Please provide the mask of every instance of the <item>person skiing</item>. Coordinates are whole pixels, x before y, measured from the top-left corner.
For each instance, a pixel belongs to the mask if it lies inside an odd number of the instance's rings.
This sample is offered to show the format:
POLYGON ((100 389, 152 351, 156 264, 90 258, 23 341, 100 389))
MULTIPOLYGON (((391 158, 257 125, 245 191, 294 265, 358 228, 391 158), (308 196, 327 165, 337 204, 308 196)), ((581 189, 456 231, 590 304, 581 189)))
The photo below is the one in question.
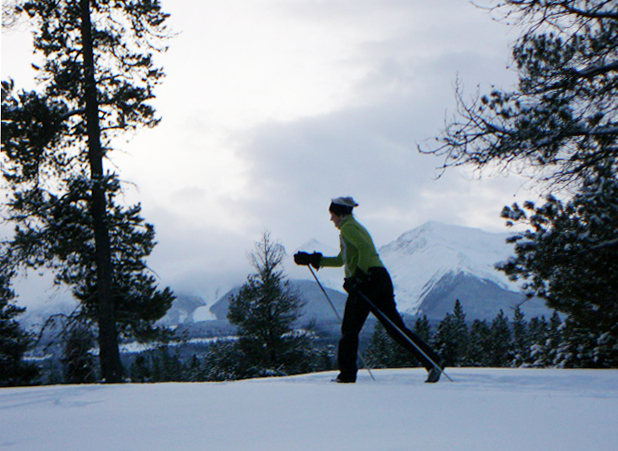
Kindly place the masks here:
POLYGON ((434 383, 439 380, 442 370, 442 361, 439 355, 417 335, 407 328, 397 310, 391 277, 381 260, 369 233, 355 218, 351 212, 358 205, 351 196, 332 199, 329 207, 330 219, 340 232, 340 254, 333 257, 326 257, 318 252, 299 252, 294 255, 296 265, 310 265, 315 268, 344 266, 345 276, 343 287, 348 294, 341 327, 341 336, 338 348, 338 358, 339 374, 334 381, 340 383, 354 383, 358 372, 357 357, 360 332, 370 312, 382 323, 387 333, 398 343, 414 355, 429 373, 426 382, 434 383))

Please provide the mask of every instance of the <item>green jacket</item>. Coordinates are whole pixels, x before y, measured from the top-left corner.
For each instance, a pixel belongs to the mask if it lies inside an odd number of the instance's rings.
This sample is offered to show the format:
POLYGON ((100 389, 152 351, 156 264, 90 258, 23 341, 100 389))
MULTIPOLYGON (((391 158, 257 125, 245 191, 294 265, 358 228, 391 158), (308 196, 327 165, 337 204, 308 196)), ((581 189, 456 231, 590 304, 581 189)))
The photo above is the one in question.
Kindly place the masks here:
POLYGON ((354 275, 357 268, 367 273, 370 267, 382 267, 384 266, 379 257, 372 239, 368 231, 351 215, 345 216, 340 225, 340 246, 341 250, 338 256, 334 257, 322 257, 320 263, 320 267, 338 267, 345 266, 345 277, 350 277, 354 275))

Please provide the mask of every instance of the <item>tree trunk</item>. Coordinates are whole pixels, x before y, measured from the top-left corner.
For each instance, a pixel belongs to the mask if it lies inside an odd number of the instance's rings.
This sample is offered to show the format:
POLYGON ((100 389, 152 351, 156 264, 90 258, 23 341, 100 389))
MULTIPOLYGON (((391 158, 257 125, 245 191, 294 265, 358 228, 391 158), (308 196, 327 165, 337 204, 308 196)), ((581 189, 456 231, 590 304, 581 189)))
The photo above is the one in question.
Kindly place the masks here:
POLYGON ((80 0, 81 12, 81 32, 82 38, 85 90, 84 94, 88 141, 88 156, 91 173, 92 192, 90 208, 93 224, 95 243, 95 258, 97 274, 97 294, 98 302, 99 352, 101 375, 104 382, 113 383, 122 381, 122 368, 118 345, 118 339, 112 290, 112 278, 111 249, 108 227, 106 223, 106 200, 104 184, 103 163, 97 94, 95 76, 92 35, 92 26, 90 16, 90 0, 80 0))

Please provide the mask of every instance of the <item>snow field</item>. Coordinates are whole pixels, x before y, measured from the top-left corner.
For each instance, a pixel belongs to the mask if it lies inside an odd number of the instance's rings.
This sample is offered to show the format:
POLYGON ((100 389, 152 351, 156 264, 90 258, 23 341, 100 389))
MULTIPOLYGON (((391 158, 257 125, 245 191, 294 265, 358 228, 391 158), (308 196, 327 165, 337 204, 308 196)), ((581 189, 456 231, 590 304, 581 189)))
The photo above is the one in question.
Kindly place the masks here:
POLYGON ((141 450, 290 451, 338 451, 471 450, 615 451, 618 447, 618 370, 475 369, 456 368, 447 370, 455 382, 444 380, 435 385, 424 384, 425 371, 421 369, 374 370, 377 381, 372 381, 366 371, 359 373, 358 384, 331 384, 333 372, 278 378, 219 383, 186 383, 59 386, 0 389, 0 449, 27 451, 141 450))

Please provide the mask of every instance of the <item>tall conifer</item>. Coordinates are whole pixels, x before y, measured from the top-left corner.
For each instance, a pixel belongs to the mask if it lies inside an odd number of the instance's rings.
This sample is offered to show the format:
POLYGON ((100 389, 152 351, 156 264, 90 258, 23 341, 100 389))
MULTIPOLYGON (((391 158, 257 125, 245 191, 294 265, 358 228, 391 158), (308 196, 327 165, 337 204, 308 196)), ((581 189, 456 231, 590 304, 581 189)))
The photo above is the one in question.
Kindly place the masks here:
POLYGON ((8 203, 11 218, 17 223, 17 240, 28 257, 26 263, 32 266, 47 266, 58 270, 65 263, 63 249, 54 249, 49 243, 54 241, 53 231, 61 227, 72 228, 77 235, 87 236, 93 252, 87 259, 96 281, 91 295, 96 299, 96 310, 93 314, 97 324, 101 374, 105 382, 117 382, 124 378, 118 348, 117 285, 114 280, 115 267, 113 244, 116 224, 110 219, 116 182, 113 172, 104 166, 115 137, 121 132, 132 131, 141 126, 152 127, 159 122, 150 103, 154 96, 153 89, 164 73, 153 64, 153 53, 162 49, 157 43, 166 33, 165 24, 168 15, 162 12, 158 0, 121 0, 112 2, 99 0, 31 0, 16 2, 15 13, 25 15, 33 25, 35 49, 44 62, 38 67, 41 91, 13 93, 13 81, 2 81, 2 135, 3 175, 13 191, 8 203), (26 242, 24 238, 33 234, 48 240, 43 251, 38 242, 26 242), (88 231, 82 234, 85 221, 88 231))

